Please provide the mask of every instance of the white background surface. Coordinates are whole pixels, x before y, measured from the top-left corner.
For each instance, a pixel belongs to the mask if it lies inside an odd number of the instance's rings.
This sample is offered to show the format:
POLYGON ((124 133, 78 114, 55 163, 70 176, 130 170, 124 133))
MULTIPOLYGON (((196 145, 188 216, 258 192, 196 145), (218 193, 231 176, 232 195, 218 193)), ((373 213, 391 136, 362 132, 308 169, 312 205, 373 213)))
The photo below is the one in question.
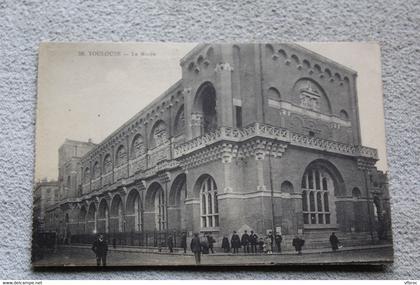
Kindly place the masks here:
POLYGON ((8 1, 0 0, 0 240, 0 279, 27 278, 35 279, 162 278, 212 278, 225 279, 252 278, 269 279, 366 278, 377 279, 388 278, 409 279, 420 278, 420 252, 419 247, 420 221, 419 148, 420 144, 419 85, 420 39, 419 35, 420 9, 418 0, 400 1, 268 1, 124 1, 110 0, 98 2, 92 1, 8 1), (327 270, 319 268, 301 271, 296 268, 271 269, 211 270, 204 271, 190 270, 139 270, 97 273, 93 272, 33 272, 30 268, 30 252, 32 189, 34 154, 34 133, 36 94, 37 48, 40 42, 45 40, 56 41, 234 41, 379 41, 382 48, 382 64, 387 141, 394 234, 395 264, 382 271, 356 271, 348 268, 327 270))

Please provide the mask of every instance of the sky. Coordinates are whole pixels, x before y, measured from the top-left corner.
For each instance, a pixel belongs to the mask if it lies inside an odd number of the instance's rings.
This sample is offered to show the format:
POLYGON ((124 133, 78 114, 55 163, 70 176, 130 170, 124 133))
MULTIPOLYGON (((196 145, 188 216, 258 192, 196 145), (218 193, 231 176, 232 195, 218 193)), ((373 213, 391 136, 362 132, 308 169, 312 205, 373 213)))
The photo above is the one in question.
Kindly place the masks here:
MULTIPOLYGON (((38 92, 37 104, 35 180, 46 178, 57 179, 58 171, 58 149, 66 138, 83 141, 90 139, 96 143, 100 142, 181 78, 180 59, 196 46, 196 43, 123 43, 87 43, 81 44, 55 43, 41 45, 39 57, 38 92)), ((386 158, 383 102, 379 45, 372 43, 298 43, 306 48, 325 56, 358 72, 357 86, 362 139, 363 145, 379 149, 379 159, 377 168, 387 171, 386 158)))

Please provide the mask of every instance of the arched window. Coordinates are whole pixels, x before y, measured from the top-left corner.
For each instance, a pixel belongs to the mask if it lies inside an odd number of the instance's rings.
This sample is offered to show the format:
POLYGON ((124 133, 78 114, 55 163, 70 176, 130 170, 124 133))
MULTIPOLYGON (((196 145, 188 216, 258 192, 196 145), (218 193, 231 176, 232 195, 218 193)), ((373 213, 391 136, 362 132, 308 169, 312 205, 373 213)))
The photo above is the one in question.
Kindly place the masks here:
POLYGON ((219 225, 218 205, 217 194, 217 187, 215 182, 212 177, 208 176, 209 177, 204 178, 201 184, 200 190, 201 198, 201 228, 207 228, 218 227, 219 225))
POLYGON ((328 172, 321 168, 314 167, 307 170, 304 175, 302 181, 302 207, 304 222, 307 225, 313 225, 332 224, 331 210, 331 202, 330 195, 334 195, 334 184, 332 179, 328 172))
POLYGON ((184 106, 182 105, 179 109, 176 115, 175 120, 175 124, 174 131, 176 135, 177 135, 183 132, 185 127, 185 121, 184 110, 184 106))
POLYGON ((87 167, 86 167, 84 172, 83 181, 84 183, 88 183, 90 180, 90 169, 87 167))
POLYGON ((284 193, 292 193, 294 192, 292 183, 291 182, 286 180, 287 181, 284 181, 281 185, 281 192, 284 193))
POLYGON ((112 170, 112 163, 110 154, 107 154, 104 159, 103 167, 104 171, 105 174, 111 172, 112 170))
POLYGON ((145 152, 144 140, 143 140, 142 136, 138 134, 135 137, 133 140, 131 150, 131 158, 136 158, 144 154, 145 152))
POLYGON ((206 82, 201 85, 197 92, 193 109, 194 113, 200 114, 199 118, 195 124, 200 127, 201 135, 214 131, 218 126, 217 122, 216 99, 216 92, 214 86, 210 82, 206 82))
POLYGON ((356 199, 360 198, 361 196, 361 192, 359 188, 358 187, 354 187, 352 190, 352 197, 356 199))
POLYGON ((94 179, 99 177, 100 175, 99 163, 97 162, 95 162, 93 168, 93 177, 94 179))
POLYGON ((125 147, 122 145, 120 145, 117 151, 116 156, 116 167, 118 167, 126 163, 127 161, 127 155, 125 147))
POLYGON ((161 122, 156 123, 154 127, 152 132, 151 143, 151 147, 156 147, 161 145, 168 141, 168 135, 166 127, 166 125, 163 121, 159 121, 161 122))

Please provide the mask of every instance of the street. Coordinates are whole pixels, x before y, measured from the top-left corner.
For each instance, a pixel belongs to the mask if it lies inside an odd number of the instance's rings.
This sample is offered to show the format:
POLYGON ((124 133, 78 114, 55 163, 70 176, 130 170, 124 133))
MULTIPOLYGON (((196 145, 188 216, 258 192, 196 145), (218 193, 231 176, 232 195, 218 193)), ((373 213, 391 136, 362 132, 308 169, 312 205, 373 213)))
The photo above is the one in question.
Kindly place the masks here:
MULTIPOLYGON (((239 255, 227 254, 202 255, 202 265, 221 266, 221 265, 276 264, 297 264, 336 263, 379 262, 391 262, 393 253, 391 247, 380 247, 382 248, 359 249, 334 252, 328 251, 320 253, 304 253, 300 255, 290 253, 270 255, 239 255)), ((131 251, 112 250, 108 253, 107 262, 107 266, 135 266, 182 265, 195 265, 194 257, 189 251, 186 255, 182 254, 158 253, 131 251)), ((96 266, 96 261, 94 253, 89 248, 71 247, 59 248, 56 253, 52 253, 44 256, 44 258, 33 263, 34 267, 63 266, 96 266)))

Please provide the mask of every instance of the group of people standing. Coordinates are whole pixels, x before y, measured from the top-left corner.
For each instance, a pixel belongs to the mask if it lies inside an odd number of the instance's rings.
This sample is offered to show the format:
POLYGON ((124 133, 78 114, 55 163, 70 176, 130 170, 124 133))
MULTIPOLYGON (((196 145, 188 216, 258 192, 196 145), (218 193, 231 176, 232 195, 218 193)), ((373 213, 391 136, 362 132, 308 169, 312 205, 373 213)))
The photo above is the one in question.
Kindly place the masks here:
POLYGON ((273 235, 271 232, 265 237, 258 237, 258 235, 251 230, 249 235, 246 229, 241 237, 234 231, 231 238, 230 243, 227 236, 224 236, 222 240, 222 248, 225 253, 233 252, 234 253, 239 253, 239 249, 242 248, 244 253, 264 253, 271 254, 274 249, 274 245, 275 245, 277 252, 281 252, 282 235, 278 234, 273 235))
MULTIPOLYGON (((278 234, 273 235, 271 232, 265 237, 260 237, 251 230, 249 235, 246 229, 240 238, 236 231, 234 231, 229 242, 227 235, 223 237, 221 246, 224 252, 227 253, 233 252, 235 254, 239 253, 239 249, 242 248, 245 254, 254 253, 261 253, 272 254, 275 245, 277 252, 281 252, 282 235, 278 234)), ((190 248, 195 257, 196 264, 201 264, 201 254, 205 254, 214 253, 214 245, 216 241, 211 234, 205 234, 200 237, 198 233, 195 233, 190 244, 190 248)), ((108 245, 103 235, 99 235, 92 245, 92 249, 96 256, 97 266, 101 265, 106 266, 106 261, 108 249, 108 245)), ((300 256, 302 249, 305 243, 304 239, 296 235, 292 241, 292 245, 300 256)), ((330 236, 329 241, 334 252, 338 250, 340 246, 340 242, 334 232, 330 236)), ((184 231, 182 235, 180 245, 186 255, 187 252, 187 235, 184 231)), ((167 239, 167 246, 171 254, 173 252, 174 242, 172 235, 169 235, 167 239)))

